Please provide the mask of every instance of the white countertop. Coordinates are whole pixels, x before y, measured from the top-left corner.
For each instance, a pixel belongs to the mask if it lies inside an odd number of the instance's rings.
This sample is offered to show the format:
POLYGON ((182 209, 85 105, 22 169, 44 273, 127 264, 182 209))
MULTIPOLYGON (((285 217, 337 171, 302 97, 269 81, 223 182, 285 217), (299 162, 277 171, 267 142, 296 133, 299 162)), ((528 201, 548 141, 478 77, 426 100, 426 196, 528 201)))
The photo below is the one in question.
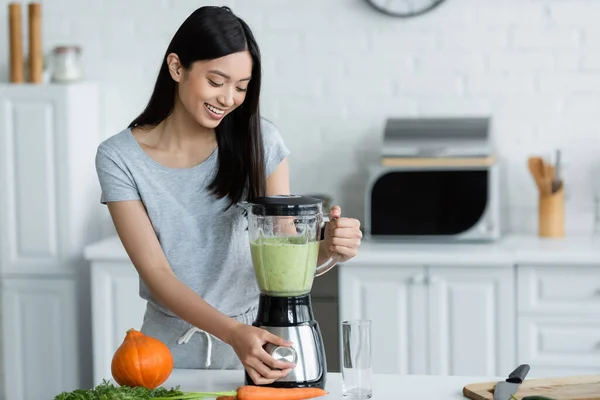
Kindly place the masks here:
MULTIPOLYGON (((496 381, 502 378, 488 377, 427 376, 413 375, 376 375, 372 378, 373 399, 407 399, 414 400, 421 399, 425 400, 440 399, 448 400, 455 399, 465 399, 462 393, 463 387, 470 383, 496 381)), ((161 386, 168 387, 179 385, 182 391, 202 391, 206 392, 235 390, 244 384, 244 375, 243 370, 234 371, 230 370, 176 370, 172 372, 170 378, 161 386)), ((342 399, 341 373, 328 373, 325 390, 330 394, 319 398, 324 400, 335 399, 342 399)))
MULTIPOLYGON (((600 264, 600 237, 586 236, 571 236, 560 239, 547 239, 534 236, 508 235, 496 241, 487 243, 387 243, 364 239, 360 247, 358 255, 346 263, 395 264, 425 264, 430 263, 454 265, 492 265, 496 264, 510 266, 516 264, 533 264, 537 263, 565 265, 569 263, 586 264, 600 264)), ((130 261, 117 235, 112 236, 86 247, 84 255, 87 260, 119 261, 130 261)))

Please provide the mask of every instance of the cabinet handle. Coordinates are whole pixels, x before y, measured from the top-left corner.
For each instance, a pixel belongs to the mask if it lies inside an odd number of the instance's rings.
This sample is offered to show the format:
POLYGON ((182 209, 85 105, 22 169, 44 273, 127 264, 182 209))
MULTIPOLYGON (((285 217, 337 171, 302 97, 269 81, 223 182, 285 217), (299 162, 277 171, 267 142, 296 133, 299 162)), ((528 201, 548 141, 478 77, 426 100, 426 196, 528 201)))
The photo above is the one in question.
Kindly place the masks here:
POLYGON ((425 277, 423 274, 419 274, 412 277, 412 283, 415 284, 424 284, 425 282, 425 277))

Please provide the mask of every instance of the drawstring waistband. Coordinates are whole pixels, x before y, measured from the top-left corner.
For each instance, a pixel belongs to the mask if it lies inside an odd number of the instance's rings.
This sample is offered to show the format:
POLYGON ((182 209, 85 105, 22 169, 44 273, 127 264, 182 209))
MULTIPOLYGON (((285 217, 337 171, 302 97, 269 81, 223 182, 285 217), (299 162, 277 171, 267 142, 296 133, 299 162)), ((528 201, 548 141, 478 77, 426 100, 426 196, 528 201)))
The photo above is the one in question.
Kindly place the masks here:
MULTIPOLYGON (((184 332, 181 336, 169 337, 168 342, 176 338, 176 343, 179 345, 187 344, 192 338, 195 333, 201 333, 205 335, 207 340, 206 359, 204 363, 206 368, 210 367, 212 363, 211 357, 214 343, 213 340, 221 341, 218 337, 214 336, 209 333, 178 318, 165 313, 165 312, 153 304, 148 303, 144 319, 151 321, 155 321, 169 330, 169 335, 178 332, 184 332)), ((256 316, 258 307, 255 305, 243 313, 231 316, 231 318, 248 325, 252 323, 256 316)))
POLYGON ((184 344, 189 342, 194 333, 198 332, 199 333, 203 333, 206 335, 208 344, 206 361, 204 366, 209 367, 211 364, 212 338, 213 337, 209 333, 194 326, 187 330, 178 340, 178 344, 184 344))

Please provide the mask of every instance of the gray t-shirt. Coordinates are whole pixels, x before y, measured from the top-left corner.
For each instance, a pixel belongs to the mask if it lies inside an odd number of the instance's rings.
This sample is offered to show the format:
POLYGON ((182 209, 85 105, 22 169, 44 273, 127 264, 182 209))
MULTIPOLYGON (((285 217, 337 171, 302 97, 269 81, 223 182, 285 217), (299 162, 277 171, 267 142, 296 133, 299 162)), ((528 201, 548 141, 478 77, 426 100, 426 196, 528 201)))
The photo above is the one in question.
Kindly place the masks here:
MULTIPOLYGON (((228 198, 217 199, 206 189, 215 175, 218 164, 218 148, 204 162, 191 168, 177 169, 168 168, 155 161, 142 149, 129 129, 125 129, 102 142, 98 147, 96 159, 96 168, 102 191, 101 203, 128 200, 141 200, 145 206, 159 241, 175 275, 210 304, 225 314, 231 316, 242 314, 257 303, 259 292, 251 260, 246 219, 241 208, 234 205, 224 212, 228 198)), ((270 174, 290 152, 276 127, 264 118, 261 122, 265 155, 266 175, 270 174)), ((145 283, 140 279, 140 296, 170 315, 175 315, 153 299, 145 283)))

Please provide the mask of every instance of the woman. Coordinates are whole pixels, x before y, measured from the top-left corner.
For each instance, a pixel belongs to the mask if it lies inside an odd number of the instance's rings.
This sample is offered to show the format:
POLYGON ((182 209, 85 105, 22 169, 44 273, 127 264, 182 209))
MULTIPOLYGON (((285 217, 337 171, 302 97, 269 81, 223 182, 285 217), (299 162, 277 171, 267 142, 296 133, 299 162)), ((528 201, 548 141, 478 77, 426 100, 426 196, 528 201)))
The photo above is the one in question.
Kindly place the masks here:
MULTIPOLYGON (((288 374, 295 365, 275 360, 262 349, 264 344, 290 345, 282 339, 250 324, 255 319, 259 292, 251 260, 244 215, 237 203, 263 195, 289 194, 288 150, 275 126, 259 116, 259 98, 261 82, 260 52, 249 27, 226 7, 202 7, 193 12, 178 29, 166 51, 153 92, 145 109, 126 129, 102 142, 98 148, 96 166, 102 190, 101 202, 107 205, 118 234, 140 277, 140 296, 148 301, 141 331, 164 342, 172 351, 176 368, 209 368, 222 369, 245 368, 255 384, 267 384, 288 374)), ((330 223, 320 249, 320 262, 336 252, 343 261, 355 256, 362 236, 357 219, 341 218, 339 207, 333 207, 330 215, 337 219, 330 223)))

